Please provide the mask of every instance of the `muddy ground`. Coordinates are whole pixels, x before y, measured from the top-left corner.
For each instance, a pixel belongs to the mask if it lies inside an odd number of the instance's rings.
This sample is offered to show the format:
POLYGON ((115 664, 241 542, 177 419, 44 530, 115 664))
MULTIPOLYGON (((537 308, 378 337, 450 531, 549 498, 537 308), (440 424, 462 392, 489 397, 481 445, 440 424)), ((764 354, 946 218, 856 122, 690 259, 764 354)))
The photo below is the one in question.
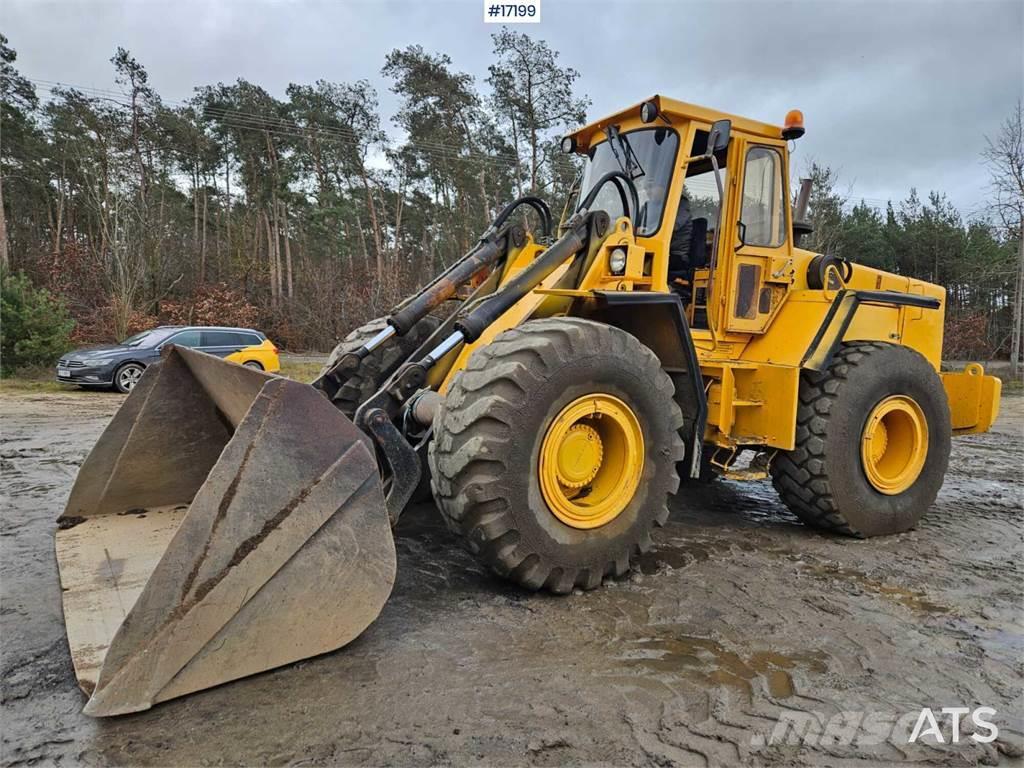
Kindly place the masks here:
POLYGON ((0 393, 2 448, 2 729, 0 757, 4 765, 59 764, 256 764, 719 765, 752 764, 871 765, 905 761, 947 765, 1013 763, 1020 757, 1024 683, 1022 605, 1024 558, 1024 397, 1005 397, 1002 417, 994 433, 955 440, 949 477, 936 504, 917 531, 892 538, 861 541, 819 535, 797 524, 766 482, 688 488, 678 497, 669 523, 632 576, 591 593, 559 598, 524 593, 484 573, 444 528, 430 505, 407 512, 398 529, 399 581, 380 618, 360 639, 341 651, 168 703, 138 715, 98 721, 79 714, 85 699, 76 686, 65 641, 53 548, 53 530, 78 466, 122 399, 109 393, 0 393), (993 743, 906 743, 921 707, 992 706, 1000 735, 993 743), (804 739, 785 729, 795 722, 804 739))

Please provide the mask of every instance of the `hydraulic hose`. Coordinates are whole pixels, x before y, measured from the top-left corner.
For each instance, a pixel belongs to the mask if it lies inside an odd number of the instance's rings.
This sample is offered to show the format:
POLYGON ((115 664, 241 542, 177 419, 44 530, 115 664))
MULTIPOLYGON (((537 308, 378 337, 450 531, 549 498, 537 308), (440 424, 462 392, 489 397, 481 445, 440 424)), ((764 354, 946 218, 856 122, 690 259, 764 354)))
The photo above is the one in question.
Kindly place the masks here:
POLYGON ((432 310, 455 294, 459 286, 468 281, 479 272, 493 266, 505 254, 510 233, 506 231, 491 239, 483 241, 435 279, 416 295, 393 312, 387 319, 387 323, 401 336, 405 335, 415 324, 432 310))
POLYGON ((541 198, 534 196, 522 196, 503 207, 476 247, 435 278, 417 294, 399 305, 386 320, 398 336, 404 336, 419 320, 454 294, 458 287, 486 268, 492 267, 508 249, 510 235, 512 244, 518 246, 525 242, 525 231, 519 226, 506 226, 506 222, 518 208, 524 205, 533 208, 539 216, 544 237, 550 237, 552 230, 552 217, 549 207, 541 198))
POLYGON ((623 171, 609 171, 599 178, 579 205, 578 210, 583 211, 588 210, 604 185, 610 182, 614 183, 618 191, 624 214, 632 220, 637 214, 639 210, 639 197, 634 183, 623 171), (631 208, 627 202, 626 189, 630 192, 629 200, 632 204, 631 208))
POLYGON ((578 252, 585 245, 589 227, 593 221, 596 229, 603 232, 607 229, 608 217, 602 210, 589 215, 580 216, 564 235, 539 256, 533 263, 510 280, 497 292, 485 299, 467 316, 456 321, 453 327, 457 333, 461 333, 463 341, 470 343, 474 341, 494 322, 531 290, 537 286, 558 267, 578 252), (603 219, 603 226, 598 219, 603 219))
POLYGON ((545 237, 550 237, 552 233, 553 221, 549 206, 541 198, 534 196, 523 196, 506 205, 498 215, 491 227, 499 228, 512 214, 519 206, 526 205, 533 208, 541 219, 542 232, 545 237))

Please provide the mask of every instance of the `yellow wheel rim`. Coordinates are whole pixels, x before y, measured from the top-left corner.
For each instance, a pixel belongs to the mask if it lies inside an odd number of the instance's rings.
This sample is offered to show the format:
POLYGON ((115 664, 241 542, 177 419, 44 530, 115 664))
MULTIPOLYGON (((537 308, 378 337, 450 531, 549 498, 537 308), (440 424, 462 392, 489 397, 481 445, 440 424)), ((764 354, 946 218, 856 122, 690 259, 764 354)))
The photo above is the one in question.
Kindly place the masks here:
POLYGON ((924 412, 914 399, 904 395, 895 395, 884 399, 875 406, 868 418, 863 432, 861 446, 861 459, 868 480, 877 491, 887 495, 896 495, 909 489, 918 478, 924 466, 928 449, 928 427, 924 412))
POLYGON ((577 399, 562 409, 547 429, 541 448, 539 470, 541 491, 549 509, 561 522, 578 529, 597 528, 615 519, 628 505, 633 498, 642 476, 645 455, 642 429, 635 413, 621 400, 608 394, 591 394, 577 399))

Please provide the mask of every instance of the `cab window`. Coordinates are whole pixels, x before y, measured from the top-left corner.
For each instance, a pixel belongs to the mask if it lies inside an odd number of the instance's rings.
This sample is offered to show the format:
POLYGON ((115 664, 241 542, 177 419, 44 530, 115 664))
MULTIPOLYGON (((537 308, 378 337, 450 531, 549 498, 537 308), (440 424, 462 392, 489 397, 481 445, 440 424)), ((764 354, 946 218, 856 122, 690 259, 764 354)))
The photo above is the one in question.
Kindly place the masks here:
POLYGON ((766 147, 754 147, 747 152, 743 185, 743 199, 740 220, 744 226, 743 234, 744 244, 753 246, 780 247, 785 241, 785 219, 781 164, 781 157, 776 150, 766 147))
MULTIPOLYGON (((712 242, 715 229, 718 225, 721 206, 721 200, 713 166, 709 158, 690 162, 687 167, 683 195, 689 203, 690 216, 694 220, 705 219, 706 238, 708 245, 712 242)), ((699 129, 695 134, 690 154, 693 157, 702 156, 706 151, 710 133, 699 129)), ((728 150, 724 149, 715 153, 721 179, 723 191, 728 189, 728 174, 727 170, 728 150)))
MULTIPOLYGON (((713 170, 695 173, 686 177, 684 185, 684 194, 690 202, 690 210, 693 218, 707 218, 709 229, 713 230, 718 221, 720 203, 719 194, 713 170)), ((727 170, 724 166, 720 170, 723 188, 727 188, 727 170)))
MULTIPOLYGON (((633 212, 637 235, 646 237, 654 235, 660 227, 679 142, 678 136, 673 130, 659 127, 639 129, 620 135, 621 141, 613 143, 607 139, 591 147, 589 151, 590 162, 586 165, 578 199, 583 200, 594 184, 610 171, 626 172, 627 166, 637 190, 639 211, 633 212)), ((605 210, 613 219, 625 213, 616 186, 612 183, 605 183, 590 206, 594 210, 605 210)))

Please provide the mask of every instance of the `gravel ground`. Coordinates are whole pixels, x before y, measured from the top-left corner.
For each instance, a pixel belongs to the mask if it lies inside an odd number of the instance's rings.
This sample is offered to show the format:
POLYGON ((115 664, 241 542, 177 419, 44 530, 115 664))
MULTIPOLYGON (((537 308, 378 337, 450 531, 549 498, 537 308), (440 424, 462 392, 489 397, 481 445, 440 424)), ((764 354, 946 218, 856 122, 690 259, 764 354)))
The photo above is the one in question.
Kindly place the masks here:
POLYGON ((950 472, 938 501, 917 531, 867 542, 824 536, 803 528, 783 509, 768 482, 684 488, 664 529, 632 575, 594 592, 559 598, 524 593, 484 573, 445 529, 429 504, 406 512, 396 532, 400 571, 394 593, 377 622, 357 641, 337 652, 161 705, 138 715, 96 721, 79 713, 85 699, 76 686, 65 640, 53 547, 53 529, 79 465, 122 399, 114 394, 72 392, 57 394, 0 392, 2 418, 0 554, 2 649, 1 764, 194 765, 240 764, 735 765, 875 765, 906 761, 943 765, 1014 764, 1021 757, 1024 678, 1022 611, 1024 555, 1024 397, 1007 397, 995 432, 955 440, 950 472), (971 739, 940 744, 930 736, 909 745, 906 734, 923 708, 992 706, 1000 737, 985 745, 971 739))

